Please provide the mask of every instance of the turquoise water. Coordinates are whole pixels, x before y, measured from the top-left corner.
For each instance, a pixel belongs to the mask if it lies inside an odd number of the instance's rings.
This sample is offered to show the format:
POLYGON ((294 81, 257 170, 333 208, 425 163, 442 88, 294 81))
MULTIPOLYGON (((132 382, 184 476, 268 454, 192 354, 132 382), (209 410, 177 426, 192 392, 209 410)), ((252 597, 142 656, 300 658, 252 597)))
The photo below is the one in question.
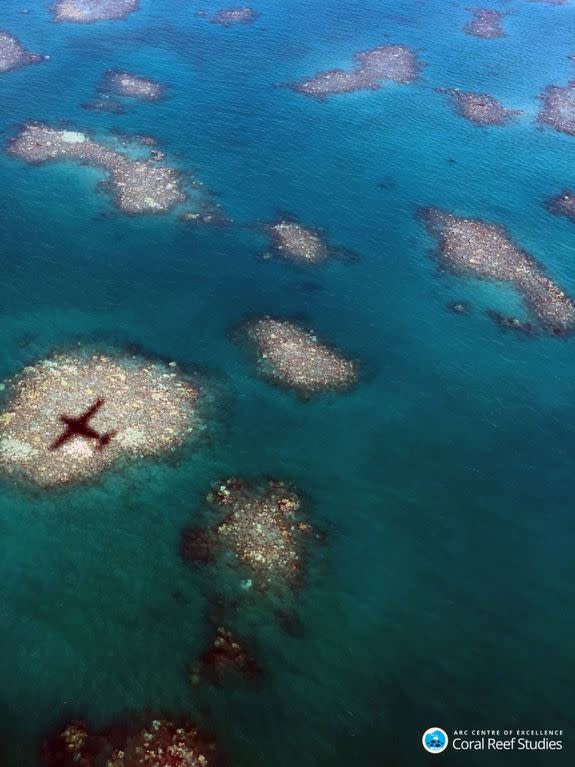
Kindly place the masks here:
POLYGON ((440 275, 428 254, 433 243, 413 214, 428 204, 502 224, 573 295, 573 224, 544 210, 543 198, 573 184, 574 139, 536 126, 538 95, 546 85, 573 79, 575 8, 516 1, 505 3, 507 38, 490 42, 462 35, 466 4, 388 0, 262 2, 257 24, 224 29, 193 16, 203 4, 148 0, 128 20, 82 26, 52 24, 45 0, 30 4, 30 15, 18 14, 23 3, 7 0, 0 23, 32 50, 52 56, 50 61, 1 76, 0 138, 6 140, 22 121, 39 120, 91 130, 152 134, 168 154, 210 188, 235 224, 225 228, 185 227, 173 216, 126 218, 115 213, 93 170, 67 164, 32 168, 1 154, 0 257, 2 265, 0 375, 8 377, 33 360, 76 342, 137 343, 150 353, 198 367, 215 383, 221 410, 208 444, 172 464, 145 464, 86 488, 52 494, 26 494, 4 482, 0 502, 1 543, 0 759, 3 767, 37 766, 40 739, 66 717, 81 715, 98 725, 142 707, 187 714, 214 731, 234 766, 327 767, 425 764, 420 734, 427 728, 564 728, 567 746, 561 754, 443 754, 450 765, 572 764, 574 583, 572 495, 575 375, 573 341, 504 335, 483 314, 487 305, 513 313, 518 299, 506 290, 440 275), (214 590, 209 574, 186 569, 178 557, 179 533, 193 518, 211 481, 229 473, 290 479, 310 496, 310 517, 329 537, 313 554, 308 587, 297 596, 305 637, 292 639, 280 630, 268 606, 249 604, 229 620, 256 648, 268 675, 263 688, 191 689, 185 671, 211 635, 206 613, 214 590), (364 366, 358 389, 305 404, 259 380, 228 334, 245 315, 264 312, 300 317, 364 366), (416 47, 426 65, 419 84, 343 96, 321 104, 275 85, 350 62, 352 53, 390 42, 416 47), (284 209, 307 225, 324 227, 333 241, 358 252, 357 262, 306 270, 257 258, 267 244, 256 224, 272 219, 284 209), (109 66, 128 69, 169 84, 168 98, 163 103, 134 105, 122 116, 84 110, 109 66), (434 86, 485 91, 527 115, 509 128, 479 129, 455 115, 434 86), (464 298, 474 305, 468 317, 447 312, 446 303, 464 298))

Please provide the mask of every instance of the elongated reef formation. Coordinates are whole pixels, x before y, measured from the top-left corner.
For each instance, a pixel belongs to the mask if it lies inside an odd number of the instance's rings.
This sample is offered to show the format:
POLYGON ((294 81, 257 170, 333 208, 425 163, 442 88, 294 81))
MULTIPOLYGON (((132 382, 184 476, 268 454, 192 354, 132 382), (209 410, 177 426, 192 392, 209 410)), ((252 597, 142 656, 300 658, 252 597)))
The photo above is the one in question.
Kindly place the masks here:
POLYGON ((8 143, 8 153, 31 164, 41 164, 52 161, 75 160, 83 164, 103 169, 109 173, 109 182, 103 187, 108 189, 115 203, 124 214, 166 213, 185 200, 186 196, 181 187, 181 176, 175 169, 159 165, 153 160, 132 158, 118 150, 90 138, 83 132, 55 129, 40 123, 30 123, 23 126, 17 136, 8 143))
POLYGON ((408 84, 416 81, 422 65, 415 51, 403 45, 386 45, 371 50, 354 54, 354 68, 347 70, 337 69, 321 72, 306 80, 289 83, 288 87, 297 92, 320 99, 333 95, 363 90, 376 90, 385 82, 391 82, 408 84))
POLYGON ((478 219, 460 218, 436 208, 429 208, 422 211, 422 217, 429 231, 440 241, 435 255, 442 266, 453 274, 486 280, 510 283, 523 298, 527 308, 543 330, 556 335, 573 332, 575 328, 575 304, 571 298, 546 276, 544 269, 528 254, 513 243, 504 228, 478 219))

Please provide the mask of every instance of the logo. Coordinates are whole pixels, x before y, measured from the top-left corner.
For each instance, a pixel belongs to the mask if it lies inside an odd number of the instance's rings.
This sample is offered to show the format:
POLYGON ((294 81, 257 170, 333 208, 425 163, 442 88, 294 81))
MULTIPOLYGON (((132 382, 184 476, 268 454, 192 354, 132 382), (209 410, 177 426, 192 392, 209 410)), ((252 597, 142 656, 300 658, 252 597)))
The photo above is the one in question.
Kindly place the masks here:
POLYGON ((442 729, 438 727, 432 727, 425 731, 422 738, 422 743, 424 748, 427 752, 435 754, 443 752, 447 748, 449 740, 446 732, 442 729))

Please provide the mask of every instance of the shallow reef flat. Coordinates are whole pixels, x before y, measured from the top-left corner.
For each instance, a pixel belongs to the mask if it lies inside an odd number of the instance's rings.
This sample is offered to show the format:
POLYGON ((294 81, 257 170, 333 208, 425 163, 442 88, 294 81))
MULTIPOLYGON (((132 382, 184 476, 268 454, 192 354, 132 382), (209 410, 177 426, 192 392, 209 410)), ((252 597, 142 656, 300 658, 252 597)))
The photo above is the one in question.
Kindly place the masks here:
POLYGON ((25 49, 17 39, 12 35, 5 31, 0 30, 0 74, 44 60, 45 56, 34 54, 25 49))
POLYGON ((501 22, 505 14, 491 9, 479 8, 468 8, 467 11, 473 15, 473 19, 464 27, 464 32, 469 35, 479 37, 485 39, 497 39, 505 36, 505 33, 501 26, 501 22))
POLYGON ((549 126, 560 132, 575 136, 575 81, 570 81, 566 86, 549 85, 544 91, 540 98, 543 103, 543 107, 538 116, 539 122, 549 126))
POLYGON ((245 338, 256 356, 258 370, 262 376, 272 382, 294 390, 304 398, 323 392, 349 389, 357 382, 358 372, 356 364, 346 359, 342 355, 319 340, 314 333, 293 322, 266 316, 243 323, 239 331, 239 338, 245 338))
POLYGON ((316 228, 306 227, 293 219, 284 218, 266 226, 265 230, 272 241, 272 250, 264 255, 268 257, 280 257, 296 264, 319 264, 332 259, 351 259, 353 254, 346 249, 328 244, 322 231, 316 228))
POLYGON ((139 4, 137 0, 56 0, 51 9, 56 22, 90 23, 124 18, 137 9, 139 4))
POLYGON ((466 119, 478 125, 487 126, 500 126, 508 124, 524 112, 517 110, 508 110, 498 101, 487 94, 461 91, 455 88, 438 88, 434 89, 438 93, 449 95, 455 112, 466 119))
POLYGON ((112 69, 105 73, 102 87, 102 91, 109 94, 128 98, 132 98, 144 101, 157 101, 163 98, 165 94, 165 87, 161 84, 152 79, 134 74, 124 70, 112 69))
POLYGON ((183 191, 179 172, 172 168, 158 165, 154 159, 134 159, 116 149, 90 138, 82 132, 55 129, 40 123, 28 123, 21 128, 17 136, 9 141, 8 153, 32 164, 40 164, 52 161, 75 160, 83 164, 104 169, 109 173, 109 180, 104 187, 108 190, 117 206, 125 214, 166 213, 187 198, 183 191))
POLYGON ((91 731, 85 722, 78 720, 72 721, 42 743, 42 759, 46 767, 216 767, 220 764, 214 740, 206 736, 190 721, 157 718, 137 724, 117 725, 107 730, 91 731))
POLYGON ((206 499, 209 508, 224 515, 223 521, 206 528, 191 527, 183 530, 180 549, 183 560, 187 563, 220 564, 229 561, 238 568, 240 577, 244 578, 243 587, 259 591, 292 589, 301 585, 304 573, 306 539, 314 532, 306 521, 299 493, 288 483, 275 480, 251 482, 238 477, 232 477, 214 484, 206 499))
POLYGON ((549 197, 546 201, 546 206, 550 212, 566 216, 575 222, 575 192, 568 189, 555 196, 549 197))
POLYGON ((571 333, 575 330, 575 303, 545 273, 543 268, 527 253, 514 244, 504 228, 478 219, 460 218, 435 207, 422 210, 421 215, 430 233, 437 237, 439 245, 434 255, 444 268, 455 275, 472 277, 484 280, 497 281, 511 284, 523 298, 528 310, 537 321, 541 330, 556 335, 571 333))
POLYGON ((408 84, 416 81, 422 65, 416 52, 404 45, 387 45, 371 50, 354 54, 355 67, 348 70, 335 69, 319 73, 307 80, 289 83, 287 87, 311 97, 323 99, 331 95, 364 90, 375 90, 380 88, 382 83, 389 82, 408 84))
POLYGON ((184 443, 200 436, 205 427, 199 412, 200 386, 177 373, 174 362, 169 366, 138 356, 72 352, 54 356, 24 368, 18 375, 6 382, 6 398, 0 416, 0 469, 8 476, 45 487, 52 487, 92 479, 122 460, 134 460, 172 452, 184 443))
POLYGON ((259 15, 255 9, 251 7, 241 6, 222 9, 215 13, 211 18, 211 22, 227 27, 242 24, 251 23, 257 20, 259 15))

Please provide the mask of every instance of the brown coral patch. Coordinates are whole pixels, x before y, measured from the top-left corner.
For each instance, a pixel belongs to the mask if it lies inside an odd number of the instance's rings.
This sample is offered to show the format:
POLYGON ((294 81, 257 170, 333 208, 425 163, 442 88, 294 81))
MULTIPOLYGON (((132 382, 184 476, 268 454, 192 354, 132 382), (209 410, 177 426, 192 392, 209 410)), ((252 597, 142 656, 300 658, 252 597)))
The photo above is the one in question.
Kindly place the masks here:
POLYGON ((29 366, 8 382, 7 401, 0 415, 0 468, 10 476, 45 487, 51 487, 92 479, 121 460, 132 460, 173 451, 203 429, 203 420, 198 411, 200 388, 170 367, 143 357, 74 352, 67 354, 59 354, 29 366))
POLYGON ((466 10, 473 15, 473 19, 465 26, 464 30, 466 34, 486 39, 497 39, 506 36, 501 26, 501 21, 504 15, 503 13, 489 9, 481 8, 470 8, 466 10))
POLYGON ((575 193, 568 189, 555 196, 551 197, 546 200, 546 206, 551 213, 563 215, 575 221, 575 193))
POLYGON ((205 677, 214 684, 220 685, 233 676, 252 681, 259 681, 263 674, 262 669, 254 658, 232 632, 220 625, 216 630, 215 635, 209 647, 200 657, 198 662, 194 665, 190 674, 190 681, 195 684, 205 677))
POLYGON ((479 219, 461 218, 435 208, 422 210, 421 215, 428 229, 440 242, 435 255, 444 268, 457 275, 511 284, 523 298, 528 309, 543 330, 555 336, 575 331, 575 304, 571 298, 546 276, 544 269, 529 255, 513 242, 503 227, 490 224, 479 219))
POLYGON ((70 160, 105 170, 109 175, 107 187, 118 208, 124 213, 133 215, 168 212, 187 199, 182 189, 181 176, 175 169, 162 166, 153 160, 135 159, 101 141, 95 141, 81 131, 58 130, 40 123, 28 123, 22 127, 17 136, 9 142, 8 150, 10 154, 31 164, 40 164, 57 161, 70 160))
POLYGON ((306 398, 321 392, 351 389, 356 384, 358 377, 357 365, 318 339, 314 333, 291 321, 281 320, 267 316, 244 323, 238 336, 245 338, 256 355, 257 367, 261 375, 274 383, 294 390, 301 396, 306 398))
POLYGON ((40 55, 31 53, 24 48, 14 36, 4 31, 0 31, 0 73, 6 72, 41 61, 46 57, 40 55))
POLYGON ((138 0, 57 0, 51 8, 55 22, 91 23, 108 20, 123 19, 138 8, 138 0))
POLYGON ((228 563, 235 567, 243 579, 242 588, 262 591, 299 587, 303 581, 307 539, 315 533, 302 512, 300 495, 288 484, 274 480, 251 483, 236 477, 231 477, 215 484, 206 499, 209 507, 223 515, 223 520, 202 530, 184 529, 181 540, 180 550, 186 562, 208 562, 214 560, 219 564, 228 563))
POLYGON ((575 137, 575 81, 571 81, 566 86, 549 85, 544 91, 540 98, 543 103, 543 107, 540 111, 538 117, 539 122, 555 129, 556 131, 565 133, 575 137))
POLYGON ((228 27, 240 24, 253 23, 258 17, 258 13, 254 8, 245 6, 241 6, 237 7, 232 7, 223 9, 215 13, 212 18, 212 22, 223 26, 228 27))
POLYGON ((202 734, 194 724, 186 720, 153 719, 140 724, 115 725, 109 729, 91 733, 84 723, 75 721, 44 742, 42 749, 43 760, 47 767, 217 767, 219 762, 214 741, 202 734))
POLYGON ((103 91, 121 97, 137 99, 143 101, 157 101, 163 98, 165 91, 165 87, 161 84, 150 78, 134 74, 124 70, 113 69, 106 72, 104 78, 103 91))
POLYGON ((367 51, 354 54, 354 68, 347 70, 335 69, 319 73, 306 80, 287 84, 292 90, 321 100, 331 95, 366 90, 376 90, 385 82, 408 84, 416 81, 422 65, 415 51, 403 45, 386 45, 367 51))
POLYGON ((501 126, 511 123, 516 116, 522 115, 523 111, 506 109, 499 101, 487 94, 461 91, 455 88, 438 88, 434 90, 439 93, 450 95, 456 113, 475 124, 483 126, 501 126))

